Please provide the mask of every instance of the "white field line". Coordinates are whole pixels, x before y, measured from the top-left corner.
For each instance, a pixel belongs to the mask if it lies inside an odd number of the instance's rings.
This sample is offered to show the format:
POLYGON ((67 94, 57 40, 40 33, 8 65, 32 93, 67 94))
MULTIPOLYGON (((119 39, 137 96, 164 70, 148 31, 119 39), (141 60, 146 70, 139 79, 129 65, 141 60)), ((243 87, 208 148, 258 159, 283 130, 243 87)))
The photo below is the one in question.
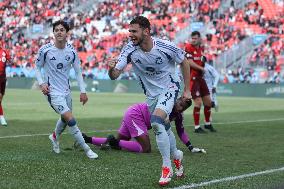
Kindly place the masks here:
MULTIPOLYGON (((283 121, 284 119, 284 118, 278 118, 274 119, 265 119, 250 121, 242 121, 230 122, 226 122, 214 123, 214 125, 221 125, 232 124, 249 123, 265 122, 274 121, 283 121)), ((29 137, 38 136, 46 136, 50 135, 50 133, 48 134, 34 134, 18 135, 4 136, 0 137, 0 139, 13 138, 29 137)), ((85 132, 86 133, 101 133, 114 132, 118 130, 111 129, 109 130, 97 130, 85 132)), ((183 125, 186 126, 194 126, 192 125, 183 125)), ((66 134, 68 133, 64 133, 62 134, 66 134)))
MULTIPOLYGON (((0 139, 15 138, 27 137, 42 136, 47 136, 51 134, 51 133, 47 134, 30 134, 22 135, 18 135, 4 136, 0 137, 0 139)), ((83 132, 86 133, 101 133, 114 132, 118 130, 94 130, 96 131, 83 132)), ((62 133, 63 135, 65 134, 69 134, 67 133, 62 133)))
POLYGON ((241 175, 237 176, 227 177, 219 179, 217 179, 209 181, 199 183, 195 183, 187 185, 185 185, 173 188, 171 189, 184 189, 195 188, 199 187, 206 186, 217 183, 227 182, 229 181, 233 181, 250 177, 256 177, 254 176, 269 174, 277 172, 284 171, 284 167, 280 167, 282 168, 273 169, 257 172, 246 174, 241 175))

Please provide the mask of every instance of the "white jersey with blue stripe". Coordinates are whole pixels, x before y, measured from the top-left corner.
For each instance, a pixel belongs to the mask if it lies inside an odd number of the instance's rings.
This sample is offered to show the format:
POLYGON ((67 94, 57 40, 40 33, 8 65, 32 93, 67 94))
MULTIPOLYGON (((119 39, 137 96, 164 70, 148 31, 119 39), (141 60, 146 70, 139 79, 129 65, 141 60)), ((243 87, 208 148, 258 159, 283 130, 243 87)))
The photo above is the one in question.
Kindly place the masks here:
POLYGON ((119 55, 118 62, 116 66, 117 69, 120 70, 124 69, 128 63, 132 63, 134 71, 138 77, 138 78, 146 96, 152 98, 154 98, 161 93, 160 92, 168 87, 173 83, 180 82, 179 78, 175 72, 175 63, 179 64, 182 63, 185 57, 185 53, 182 49, 178 48, 175 44, 169 41, 153 37, 153 47, 150 52, 146 52, 142 50, 139 46, 135 46, 132 42, 129 42, 122 50, 121 54, 119 55))
POLYGON ((212 66, 207 63, 205 65, 205 71, 204 76, 203 76, 205 80, 209 90, 210 90, 211 92, 212 88, 217 88, 217 87, 219 80, 219 75, 216 69, 212 66))
MULTIPOLYGON (((80 61, 76 52, 72 45, 66 43, 65 49, 60 49, 56 47, 53 43, 48 43, 40 48, 36 61, 37 77, 39 84, 47 83, 49 87, 50 93, 48 94, 55 95, 65 95, 70 93, 69 74, 72 66, 77 73, 81 73, 80 68, 80 61), (44 76, 43 78, 40 71, 42 67, 44 70, 44 76)), ((83 86, 80 80, 79 84, 81 92, 85 92, 84 84, 83 86)))

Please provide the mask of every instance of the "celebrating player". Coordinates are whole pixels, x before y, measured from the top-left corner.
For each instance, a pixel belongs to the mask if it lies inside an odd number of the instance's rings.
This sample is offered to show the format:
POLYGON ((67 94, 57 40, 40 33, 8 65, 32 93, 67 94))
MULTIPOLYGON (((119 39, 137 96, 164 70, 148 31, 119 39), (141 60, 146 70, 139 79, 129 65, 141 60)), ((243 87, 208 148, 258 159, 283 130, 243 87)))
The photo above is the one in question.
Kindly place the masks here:
MULTIPOLYGON (((210 94, 208 88, 204 79, 203 78, 203 73, 193 67, 190 71, 190 77, 191 81, 190 86, 191 93, 194 103, 193 115, 195 127, 195 132, 198 133, 205 133, 205 131, 201 128, 199 123, 200 117, 200 111, 202 103, 202 101, 204 105, 205 125, 205 129, 209 129, 212 133, 216 131, 213 127, 210 121, 211 111, 211 103, 210 94)), ((191 35, 191 43, 186 45, 185 49, 186 53, 186 57, 192 60, 197 64, 203 67, 205 66, 206 58, 203 54, 204 49, 201 46, 201 36, 199 32, 198 31, 194 31, 191 35)))
POLYGON ((59 142, 59 137, 68 124, 69 127, 69 131, 84 150, 87 156, 92 159, 98 157, 85 142, 81 132, 78 127, 75 119, 72 114, 72 100, 69 79, 69 73, 72 66, 75 71, 79 87, 81 92, 80 97, 80 101, 83 105, 89 100, 86 93, 82 75, 80 68, 80 61, 75 50, 67 41, 67 37, 69 29, 69 25, 65 22, 60 20, 53 24, 53 31, 55 38, 55 43, 49 43, 40 48, 36 62, 36 75, 41 91, 47 98, 51 106, 61 117, 57 122, 54 132, 49 137, 52 143, 54 153, 60 153, 59 142), (42 67, 44 71, 44 79, 41 71, 42 67))
POLYGON ((165 185, 170 182, 172 175, 172 169, 170 155, 171 153, 173 155, 176 168, 182 172, 183 172, 182 165, 183 152, 177 149, 175 137, 169 126, 165 122, 167 117, 170 115, 180 89, 180 81, 175 72, 175 63, 180 64, 184 79, 185 87, 183 97, 188 100, 191 98, 189 87, 189 73, 190 65, 203 71, 203 68, 186 59, 184 52, 171 42, 157 38, 151 37, 150 32, 151 28, 149 20, 142 16, 138 16, 131 21, 129 26, 130 40, 131 40, 123 49, 117 60, 113 60, 109 62, 109 75, 111 79, 115 79, 119 77, 128 63, 132 63, 133 68, 138 78, 146 96, 146 101, 150 108, 151 116, 150 122, 156 136, 157 145, 163 160, 161 177, 159 181, 159 185, 165 185))

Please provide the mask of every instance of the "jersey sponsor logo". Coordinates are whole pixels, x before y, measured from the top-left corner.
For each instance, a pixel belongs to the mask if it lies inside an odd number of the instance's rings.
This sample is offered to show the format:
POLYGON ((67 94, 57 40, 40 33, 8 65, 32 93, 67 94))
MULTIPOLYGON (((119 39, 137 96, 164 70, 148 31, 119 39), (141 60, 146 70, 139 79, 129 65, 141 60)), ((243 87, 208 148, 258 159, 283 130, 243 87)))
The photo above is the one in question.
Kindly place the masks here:
POLYGON ((148 72, 145 72, 146 75, 151 76, 158 75, 162 73, 162 71, 156 71, 154 67, 146 67, 146 71, 148 72))
POLYGON ((163 62, 161 57, 158 57, 156 60, 156 64, 162 64, 163 62))
POLYGON ((57 69, 62 69, 63 67, 63 63, 59 63, 58 65, 57 63, 57 69))
POLYGON ((201 60, 201 57, 195 57, 192 59, 197 60, 201 60))
POLYGON ((57 59, 53 56, 50 60, 55 60, 57 59))
POLYGON ((71 57, 68 55, 66 55, 65 58, 66 61, 70 61, 71 57))

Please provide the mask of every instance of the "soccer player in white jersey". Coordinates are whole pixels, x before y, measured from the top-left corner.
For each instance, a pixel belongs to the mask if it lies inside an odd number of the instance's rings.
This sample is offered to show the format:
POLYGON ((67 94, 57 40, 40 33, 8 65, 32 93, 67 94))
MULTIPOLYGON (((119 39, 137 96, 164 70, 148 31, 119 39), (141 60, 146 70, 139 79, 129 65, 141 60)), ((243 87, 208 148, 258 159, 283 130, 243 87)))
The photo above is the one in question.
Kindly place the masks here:
MULTIPOLYGON (((208 63, 206 63, 205 66, 204 78, 208 87, 210 94, 212 105, 211 107, 216 109, 214 110, 217 111, 218 111, 218 104, 216 96, 216 89, 219 81, 219 77, 220 77, 218 72, 217 71, 213 66, 208 63)), ((211 118, 212 120, 212 115, 211 118)))
POLYGON ((118 78, 128 63, 132 63, 134 71, 137 76, 146 96, 146 102, 150 107, 151 117, 150 122, 156 136, 156 140, 158 148, 162 156, 163 161, 162 168, 162 174, 158 184, 162 185, 166 185, 170 182, 172 175, 172 169, 170 155, 173 156, 177 175, 183 175, 183 168, 182 164, 183 152, 177 149, 175 137, 169 126, 165 122, 172 110, 180 89, 180 81, 178 77, 175 73, 175 63, 180 64, 184 80, 184 87, 183 97, 190 100, 191 96, 189 89, 189 77, 190 65, 204 72, 203 68, 186 59, 184 51, 171 42, 157 38, 151 37, 150 32, 150 23, 146 17, 138 16, 131 21, 129 27, 129 36, 131 41, 122 49, 122 51, 117 60, 115 59, 109 61, 109 75, 112 80, 118 78))
POLYGON ((52 143, 54 153, 60 153, 59 142, 59 137, 68 124, 69 127, 69 131, 78 143, 84 150, 86 154, 89 158, 93 159, 98 157, 85 142, 81 132, 78 127, 75 119, 72 114, 72 100, 69 82, 69 73, 72 66, 75 71, 79 87, 81 92, 80 97, 80 101, 83 105, 89 100, 86 93, 82 75, 80 68, 80 61, 76 51, 71 45, 67 43, 67 37, 69 29, 69 25, 65 22, 60 20, 53 24, 53 31, 55 39, 55 43, 48 43, 40 48, 36 61, 36 75, 41 91, 47 98, 52 108, 61 116, 57 122, 54 132, 49 137, 52 143), (41 70, 43 67, 44 75, 42 75, 41 70))

